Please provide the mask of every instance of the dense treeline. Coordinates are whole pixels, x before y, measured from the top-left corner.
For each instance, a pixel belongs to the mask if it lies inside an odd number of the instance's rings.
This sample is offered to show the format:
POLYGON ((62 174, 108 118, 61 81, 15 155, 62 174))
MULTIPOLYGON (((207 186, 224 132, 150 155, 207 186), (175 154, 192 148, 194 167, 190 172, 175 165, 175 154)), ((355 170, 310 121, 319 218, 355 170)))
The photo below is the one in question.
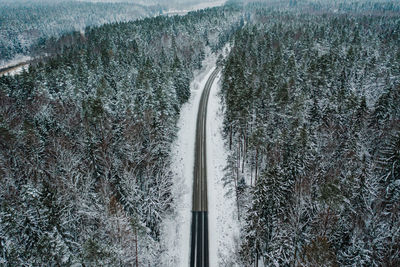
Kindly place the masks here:
POLYGON ((57 0, 58 1, 4 1, 0 7, 0 62, 12 59, 17 55, 32 55, 32 46, 41 45, 50 37, 56 38, 63 34, 74 30, 77 31, 85 29, 88 26, 96 26, 112 22, 128 21, 143 17, 149 16, 160 12, 160 7, 146 7, 129 3, 91 3, 79 1, 57 0))
POLYGON ((266 266, 398 266, 400 262, 400 81, 400 14, 380 9, 372 15, 350 13, 342 14, 329 13, 265 10, 255 5, 246 26, 235 35, 233 48, 226 61, 223 73, 222 95, 226 104, 224 129, 231 153, 227 177, 228 182, 235 183, 239 213, 242 224, 242 241, 240 253, 244 266, 261 263, 266 266))
POLYGON ((160 222, 171 207, 169 159, 169 148, 176 131, 176 122, 181 106, 190 96, 189 84, 194 70, 200 67, 208 46, 218 50, 239 25, 239 12, 233 6, 194 12, 182 17, 157 17, 135 22, 111 24, 96 28, 87 28, 85 34, 75 33, 64 36, 54 43, 47 43, 57 54, 45 62, 30 67, 28 71, 14 77, 6 76, 0 78, 0 263, 10 266, 44 266, 82 264, 90 266, 132 266, 137 260, 139 265, 157 266, 160 252, 160 222))

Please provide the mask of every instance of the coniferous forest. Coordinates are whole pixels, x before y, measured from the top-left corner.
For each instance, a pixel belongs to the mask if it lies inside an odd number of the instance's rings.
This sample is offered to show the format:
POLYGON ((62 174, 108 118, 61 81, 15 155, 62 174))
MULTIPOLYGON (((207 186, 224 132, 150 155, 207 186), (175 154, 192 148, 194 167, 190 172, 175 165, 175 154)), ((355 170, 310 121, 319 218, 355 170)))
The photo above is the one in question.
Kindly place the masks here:
POLYGON ((239 26, 237 7, 227 7, 191 13, 186 16, 148 18, 142 21, 112 24, 86 29, 84 35, 78 32, 69 34, 48 45, 55 52, 51 58, 32 66, 21 75, 0 77, 0 174, 1 178, 0 235, 0 260, 11 266, 40 266, 69 265, 80 263, 91 266, 128 266, 138 260, 141 265, 158 265, 160 223, 164 214, 170 210, 170 175, 168 171, 170 146, 177 130, 176 123, 181 106, 190 96, 189 86, 194 70, 199 68, 207 47, 219 49, 239 26))
POLYGON ((261 262, 266 266, 398 266, 400 262, 400 37, 399 13, 392 13, 392 9, 382 12, 382 6, 355 9, 346 5, 342 13, 322 12, 311 9, 303 11, 268 9, 255 5, 246 26, 234 34, 233 47, 225 65, 222 96, 226 104, 224 130, 231 153, 226 181, 235 184, 239 213, 242 224, 242 241, 240 254, 245 266, 261 262))
POLYGON ((106 23, 127 21, 160 13, 160 7, 150 6, 147 7, 135 4, 121 3, 91 3, 82 1, 62 0, 40 0, 42 1, 30 0, 17 1, 9 0, 2 0, 0 7, 0 62, 11 60, 17 55, 36 56, 36 48, 42 46, 51 39, 59 38, 62 35, 74 30, 83 32, 87 26, 98 26, 106 23))
MULTIPOLYGON (((8 29, 8 37, 0 40, 0 57, 10 59, 17 53, 35 53, 47 56, 30 63, 29 69, 17 75, 3 75, 0 81, 0 266, 171 266, 161 262, 160 256, 165 250, 160 239, 163 220, 174 211, 172 190, 171 149, 178 130, 177 122, 183 105, 191 98, 190 84, 208 52, 218 52, 229 46, 227 56, 218 60, 222 72, 219 97, 223 106, 223 131, 228 158, 224 179, 225 184, 233 185, 240 235, 232 259, 237 260, 237 266, 400 266, 400 4, 395 1, 315 1, 301 0, 252 2, 233 0, 220 7, 191 12, 183 16, 159 16, 135 21, 115 22, 71 32, 72 27, 50 33, 46 26, 34 46, 11 39, 19 31, 24 32, 27 24, 15 25, 9 20, 0 22, 0 29, 8 29)), ((19 9, 6 15, 10 18, 27 11, 19 9)), ((83 14, 92 4, 81 2, 83 14)), ((141 6, 150 13, 156 10, 141 6)), ((104 11, 107 4, 101 4, 100 9, 104 11)), ((38 7, 39 14, 47 12, 38 7)), ((119 3, 121 10, 127 3, 119 3)))

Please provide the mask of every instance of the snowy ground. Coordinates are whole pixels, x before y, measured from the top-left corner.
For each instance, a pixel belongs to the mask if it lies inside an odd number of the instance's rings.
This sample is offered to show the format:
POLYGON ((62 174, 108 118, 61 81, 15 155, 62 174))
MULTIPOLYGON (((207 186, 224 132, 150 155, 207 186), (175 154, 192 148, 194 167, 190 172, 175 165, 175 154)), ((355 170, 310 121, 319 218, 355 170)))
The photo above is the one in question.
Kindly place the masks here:
MULTIPOLYGON (((6 68, 20 64, 28 61, 32 59, 31 57, 25 56, 18 56, 14 59, 6 62, 0 61, 0 69, 6 68)), ((24 64, 17 67, 16 67, 4 72, 0 72, 0 76, 7 75, 11 75, 11 76, 19 74, 23 72, 23 70, 28 70, 29 66, 29 64, 24 64)))
POLYGON ((19 66, 11 69, 5 72, 0 73, 0 77, 4 75, 8 75, 13 76, 21 73, 25 70, 28 70, 29 66, 29 64, 26 64, 19 66))
POLYGON ((215 7, 224 5, 226 1, 227 0, 216 0, 218 1, 206 2, 201 3, 191 6, 190 8, 184 9, 171 9, 165 12, 164 11, 164 15, 186 15, 188 12, 202 9, 215 7))
POLYGON ((235 206, 235 198, 234 194, 228 194, 229 191, 234 193, 234 188, 229 188, 225 186, 222 180, 224 176, 224 171, 226 164, 228 154, 224 145, 224 140, 222 136, 223 118, 221 103, 218 94, 220 87, 220 73, 211 89, 207 117, 207 141, 208 191, 209 225, 209 232, 210 266, 235 266, 236 261, 234 256, 237 249, 239 236, 239 225, 237 219, 237 214, 235 206))
POLYGON ((30 61, 32 58, 28 56, 16 56, 13 60, 5 61, 0 60, 0 69, 5 68, 16 65, 23 62, 30 61))
MULTIPOLYGON (((215 67, 216 55, 208 55, 203 64, 203 69, 197 72, 191 86, 191 99, 183 106, 178 124, 179 129, 178 136, 173 146, 173 160, 172 169, 174 173, 174 180, 173 191, 175 211, 169 218, 165 219, 162 236, 164 250, 161 261, 163 266, 188 267, 190 258, 190 236, 194 156, 196 121, 200 98, 206 82, 215 67)), ((219 76, 211 89, 207 117, 207 138, 208 190, 210 257, 210 266, 234 266, 229 262, 233 259, 232 253, 235 249, 237 236, 239 231, 234 205, 234 196, 228 197, 226 193, 228 189, 223 187, 222 178, 227 154, 224 148, 224 143, 221 132, 222 122, 221 104, 217 95, 219 76)))

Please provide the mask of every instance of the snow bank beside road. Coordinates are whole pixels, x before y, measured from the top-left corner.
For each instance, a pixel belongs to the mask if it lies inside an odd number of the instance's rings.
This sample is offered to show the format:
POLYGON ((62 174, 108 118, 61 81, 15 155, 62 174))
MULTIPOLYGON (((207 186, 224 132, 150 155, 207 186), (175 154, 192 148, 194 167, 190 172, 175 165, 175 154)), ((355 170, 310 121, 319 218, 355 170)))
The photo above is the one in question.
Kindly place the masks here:
POLYGON ((222 180, 224 176, 224 170, 226 166, 228 153, 225 148, 224 141, 222 134, 223 124, 223 118, 222 105, 218 94, 220 87, 221 72, 217 77, 211 89, 208 105, 207 116, 207 165, 208 169, 207 174, 207 179, 209 218, 209 236, 210 266, 235 266, 236 262, 235 253, 239 244, 239 225, 237 219, 237 211, 235 207, 235 194, 228 194, 228 191, 235 192, 232 185, 225 186, 222 180))
POLYGON ((17 65, 21 63, 26 62, 32 60, 32 58, 28 56, 17 56, 12 60, 6 61, 0 60, 0 69, 1 69, 17 65))

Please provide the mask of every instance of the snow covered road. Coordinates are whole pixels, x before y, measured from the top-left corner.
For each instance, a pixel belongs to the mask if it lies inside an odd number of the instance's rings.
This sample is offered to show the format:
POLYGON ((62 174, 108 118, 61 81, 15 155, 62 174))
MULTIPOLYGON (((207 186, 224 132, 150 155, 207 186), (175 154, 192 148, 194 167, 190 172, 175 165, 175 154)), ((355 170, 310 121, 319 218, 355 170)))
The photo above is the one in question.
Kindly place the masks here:
MULTIPOLYGON (((194 172, 195 153, 196 121, 200 101, 205 85, 215 68, 217 55, 208 55, 204 61, 202 70, 197 72, 191 84, 191 99, 183 106, 178 124, 179 130, 172 152, 173 158, 172 170, 174 174, 173 194, 175 210, 164 222, 162 238, 163 242, 162 249, 162 266, 187 267, 190 263, 190 244, 192 200, 194 172)), ((235 252, 239 230, 234 202, 235 196, 227 193, 231 191, 229 187, 223 185, 224 170, 227 156, 222 135, 222 105, 218 96, 220 73, 211 87, 207 111, 206 134, 207 166, 207 175, 209 243, 209 266, 235 266, 235 252)))
POLYGON ((198 266, 205 267, 209 266, 208 217, 207 182, 207 146, 206 142, 207 130, 206 125, 208 101, 211 88, 219 71, 219 68, 215 68, 206 83, 203 91, 198 112, 197 120, 195 154, 194 178, 193 187, 192 216, 191 241, 191 249, 190 266, 193 267, 198 266))

